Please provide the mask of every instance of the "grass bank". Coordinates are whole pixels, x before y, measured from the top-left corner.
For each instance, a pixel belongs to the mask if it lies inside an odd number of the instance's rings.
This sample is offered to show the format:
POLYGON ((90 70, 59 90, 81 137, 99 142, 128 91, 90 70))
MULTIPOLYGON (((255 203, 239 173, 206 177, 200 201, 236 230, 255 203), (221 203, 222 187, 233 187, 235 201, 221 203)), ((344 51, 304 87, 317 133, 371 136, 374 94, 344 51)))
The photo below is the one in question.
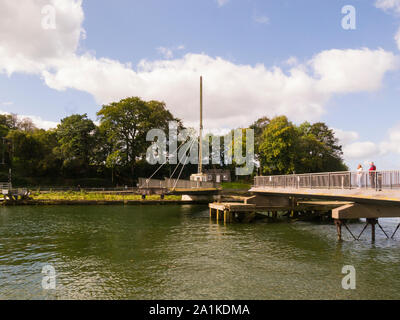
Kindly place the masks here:
POLYGON ((251 188, 251 184, 250 183, 242 182, 225 182, 221 183, 222 190, 248 190, 251 188))
MULTIPOLYGON (((31 200, 48 201, 142 201, 141 195, 131 194, 113 194, 89 192, 79 192, 69 191, 67 192, 51 192, 45 193, 35 192, 31 194, 31 200)), ((165 201, 181 201, 181 196, 177 195, 166 195, 164 198, 165 201)), ((146 200, 152 201, 156 200, 160 200, 160 195, 146 195, 146 200)))

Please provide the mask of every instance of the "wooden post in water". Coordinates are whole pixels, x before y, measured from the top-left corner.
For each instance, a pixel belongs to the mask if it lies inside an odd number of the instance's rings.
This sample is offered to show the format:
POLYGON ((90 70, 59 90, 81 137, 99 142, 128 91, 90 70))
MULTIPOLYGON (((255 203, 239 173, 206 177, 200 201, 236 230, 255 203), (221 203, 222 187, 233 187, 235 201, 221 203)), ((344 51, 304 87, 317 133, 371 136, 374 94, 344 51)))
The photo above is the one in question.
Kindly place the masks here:
POLYGON ((338 241, 341 241, 342 239, 342 234, 341 230, 342 232, 341 226, 342 228, 342 221, 339 219, 335 219, 335 224, 337 229, 337 233, 338 241))

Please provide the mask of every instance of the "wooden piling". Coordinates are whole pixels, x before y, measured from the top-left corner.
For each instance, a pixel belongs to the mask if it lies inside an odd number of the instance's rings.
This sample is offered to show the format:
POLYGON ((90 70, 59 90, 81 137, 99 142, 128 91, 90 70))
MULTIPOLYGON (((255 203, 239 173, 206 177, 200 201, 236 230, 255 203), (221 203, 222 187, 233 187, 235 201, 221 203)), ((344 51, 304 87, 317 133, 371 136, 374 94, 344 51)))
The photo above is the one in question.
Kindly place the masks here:
POLYGON ((334 221, 337 229, 337 233, 338 241, 341 241, 342 239, 342 221, 339 219, 335 219, 334 221))
POLYGON ((215 210, 217 215, 216 220, 224 220, 224 223, 231 223, 235 220, 233 215, 236 213, 238 214, 245 215, 243 221, 250 221, 254 219, 255 215, 255 211, 256 205, 254 204, 232 203, 221 203, 215 202, 209 204, 210 211, 215 210))

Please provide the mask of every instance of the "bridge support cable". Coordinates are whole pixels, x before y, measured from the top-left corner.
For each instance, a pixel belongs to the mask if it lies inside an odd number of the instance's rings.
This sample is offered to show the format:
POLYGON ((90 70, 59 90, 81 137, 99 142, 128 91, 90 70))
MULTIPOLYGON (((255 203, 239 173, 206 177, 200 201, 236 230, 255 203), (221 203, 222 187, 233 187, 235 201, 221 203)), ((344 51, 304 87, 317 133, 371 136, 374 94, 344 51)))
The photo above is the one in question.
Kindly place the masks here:
MULTIPOLYGON (((148 179, 146 179, 147 184, 151 178, 168 162, 167 158, 153 173, 148 179)), ((185 140, 172 154, 177 153, 179 150, 184 144, 186 140, 185 140)))
POLYGON ((369 225, 371 225, 371 238, 374 243, 375 240, 375 225, 378 225, 379 227, 383 232, 388 239, 389 239, 389 237, 382 227, 379 223, 377 218, 367 218, 367 221, 363 229, 358 237, 359 240, 361 236, 368 226, 369 225))
POLYGON ((399 223, 396 228, 394 232, 391 237, 393 239, 396 233, 400 226, 400 223, 399 223))
POLYGON ((343 224, 349 233, 350 233, 354 240, 358 241, 358 240, 350 230, 345 222, 343 220, 343 224))
MULTIPOLYGON (((176 180, 172 189, 173 190, 175 190, 176 185, 183 171, 184 167, 185 166, 187 161, 189 158, 189 156, 185 153, 186 158, 184 163, 183 164, 179 174, 176 180)), ((195 141, 197 141, 193 139, 193 140, 190 146, 189 152, 190 152, 194 144, 195 141)))
POLYGON ((350 233, 354 240, 358 241, 358 240, 351 231, 345 222, 345 220, 340 219, 336 219, 334 220, 337 230, 338 240, 341 241, 342 239, 342 225, 346 228, 349 233, 350 233))
MULTIPOLYGON (((188 145, 188 146, 185 151, 185 157, 190 147, 190 151, 194 143, 195 139, 191 139, 188 141, 192 140, 188 145)), ((178 161, 176 166, 175 167, 175 168, 172 173, 170 177, 171 180, 174 175, 176 171, 179 166, 180 162, 178 161)), ((177 156, 178 158, 178 153, 177 156)))
POLYGON ((370 222, 367 222, 364 227, 360 234, 359 235, 357 239, 358 240, 359 240, 361 236, 367 227, 369 223, 370 222))
POLYGON ((380 224, 379 223, 377 218, 377 224, 382 231, 389 240, 389 237, 380 224))

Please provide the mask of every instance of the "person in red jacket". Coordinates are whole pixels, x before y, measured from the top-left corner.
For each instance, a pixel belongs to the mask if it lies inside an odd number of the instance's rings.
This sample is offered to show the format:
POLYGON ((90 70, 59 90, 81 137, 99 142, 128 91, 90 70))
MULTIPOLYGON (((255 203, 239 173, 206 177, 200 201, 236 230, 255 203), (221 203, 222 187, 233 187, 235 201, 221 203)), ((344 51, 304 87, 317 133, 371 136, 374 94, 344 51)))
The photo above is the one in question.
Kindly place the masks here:
POLYGON ((376 187, 376 167, 373 161, 372 163, 371 161, 370 165, 369 172, 371 184, 371 187, 374 188, 376 187))

